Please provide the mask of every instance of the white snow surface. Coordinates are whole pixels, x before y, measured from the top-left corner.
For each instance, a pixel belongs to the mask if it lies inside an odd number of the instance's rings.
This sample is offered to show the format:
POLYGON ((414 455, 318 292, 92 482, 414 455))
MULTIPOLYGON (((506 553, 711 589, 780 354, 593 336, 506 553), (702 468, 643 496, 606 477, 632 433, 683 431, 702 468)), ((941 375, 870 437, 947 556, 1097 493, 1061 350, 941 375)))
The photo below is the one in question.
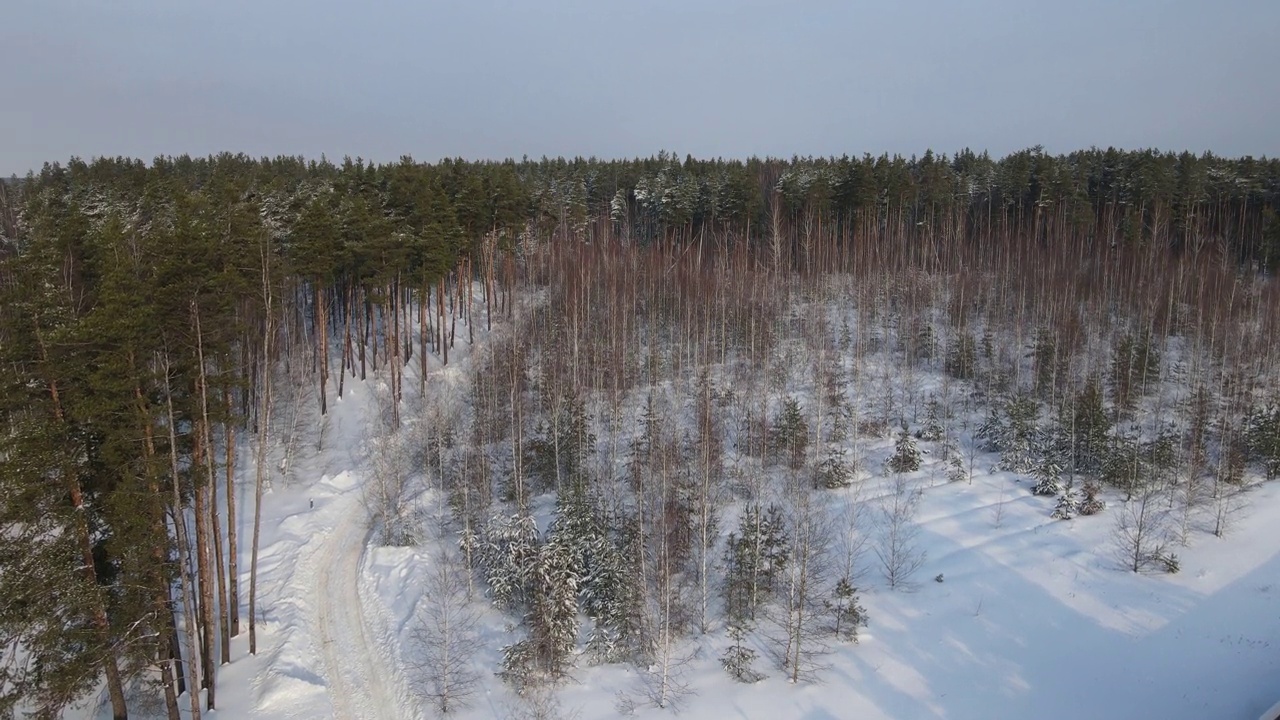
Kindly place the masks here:
MULTIPOLYGON (((907 719, 1080 718, 1221 720, 1257 718, 1280 697, 1280 483, 1261 484, 1250 491, 1248 508, 1224 539, 1198 529, 1189 547, 1177 547, 1182 572, 1174 575, 1126 573, 1113 558, 1114 503, 1101 515, 1059 522, 1048 517, 1054 499, 1031 496, 1027 479, 989 470, 995 457, 981 457, 973 483, 931 483, 926 471, 917 474, 926 487, 918 518, 926 560, 909 591, 890 591, 870 561, 858 589, 871 621, 856 644, 835 645, 818 682, 789 684, 762 651, 755 667, 770 676, 752 685, 736 684, 718 665, 726 641, 719 623, 709 635, 688 640, 693 659, 686 680, 694 691, 678 713, 683 718, 907 719)), ((217 720, 415 719, 434 716, 426 702, 415 695, 406 659, 413 658, 412 627, 433 549, 373 547, 360 490, 368 469, 363 438, 379 380, 351 381, 343 399, 333 402, 322 452, 307 446, 290 468, 291 482, 276 475, 264 501, 259 586, 259 653, 249 657, 246 631, 233 641, 232 662, 218 671, 219 708, 203 716, 217 720)), ((625 665, 591 666, 582 657, 570 680, 557 690, 562 717, 618 718, 618 696, 635 688, 638 671, 625 665)), ((507 616, 488 609, 476 661, 484 687, 459 718, 507 717, 519 703, 494 672, 501 646, 517 639, 507 616)), ((247 600, 252 504, 252 458, 245 457, 240 498, 241 598, 247 600)), ((464 382, 468 356, 460 346, 444 370, 434 360, 427 391, 464 382)), ((640 705, 635 717, 672 717, 672 711, 640 705)), ((892 438, 867 453, 887 455, 892 438)), ((420 500, 429 509, 440 500, 428 493, 420 500)), ((100 702, 91 716, 109 717, 100 702)), ((406 398, 417 378, 405 377, 406 398)), ((866 494, 878 493, 872 478, 866 494)))

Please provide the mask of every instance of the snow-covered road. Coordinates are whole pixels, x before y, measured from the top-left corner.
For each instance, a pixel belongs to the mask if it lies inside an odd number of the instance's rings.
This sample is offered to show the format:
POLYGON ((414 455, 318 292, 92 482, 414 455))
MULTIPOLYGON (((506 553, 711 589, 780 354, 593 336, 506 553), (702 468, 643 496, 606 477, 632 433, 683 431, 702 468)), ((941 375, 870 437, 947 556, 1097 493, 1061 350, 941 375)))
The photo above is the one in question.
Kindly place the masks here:
POLYGON ((339 522, 320 549, 309 561, 317 563, 315 576, 315 634, 324 662, 323 672, 327 680, 336 718, 340 720, 379 720, 404 717, 403 698, 407 693, 397 686, 400 674, 387 665, 381 654, 376 652, 359 588, 361 564, 369 536, 364 509, 353 492, 335 499, 333 503, 343 505, 339 522))

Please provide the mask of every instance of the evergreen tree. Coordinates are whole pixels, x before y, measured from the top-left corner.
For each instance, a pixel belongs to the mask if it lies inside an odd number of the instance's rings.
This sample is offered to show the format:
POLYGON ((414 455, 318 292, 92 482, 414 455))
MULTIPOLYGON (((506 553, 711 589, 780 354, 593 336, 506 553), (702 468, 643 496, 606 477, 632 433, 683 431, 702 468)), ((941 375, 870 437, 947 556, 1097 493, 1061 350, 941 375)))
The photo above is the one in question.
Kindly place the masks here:
POLYGON ((1074 474, 1095 475, 1099 473, 1108 448, 1111 419, 1104 406, 1102 393, 1096 381, 1090 380, 1074 397, 1069 403, 1064 404, 1059 423, 1062 436, 1062 444, 1069 448, 1066 468, 1074 474))
MULTIPOLYGON (((1051 515, 1052 518, 1057 519, 1070 520, 1078 514, 1082 514, 1083 503, 1073 486, 1069 482, 1062 490, 1058 497, 1054 510, 1051 515)), ((1092 502, 1097 502, 1095 497, 1092 502)))
POLYGON ((1062 464, 1059 459, 1059 453, 1054 449, 1049 449, 1040 457, 1032 476, 1036 483, 1032 490, 1033 494, 1043 496, 1057 496, 1062 490, 1061 476, 1063 471, 1062 464))
POLYGON ((804 466, 809 439, 809 426, 803 415, 798 401, 791 396, 783 399, 782 409, 773 424, 770 434, 770 448, 774 455, 784 458, 791 468, 798 469, 804 466))
POLYGON ((954 336, 945 364, 945 371, 955 378, 963 380, 970 380, 975 378, 977 374, 977 362, 976 343, 971 333, 962 332, 954 336))
POLYGON ((1046 438, 1038 423, 1039 408, 1034 398, 1024 394, 1010 396, 1001 409, 991 408, 986 420, 977 433, 977 437, 983 440, 986 450, 1001 452, 998 469, 1019 473, 1028 473, 1033 470, 1042 451, 1046 438))
POLYGON ((859 605, 856 589, 847 577, 842 577, 837 582, 828 598, 823 603, 830 614, 831 631, 838 638, 856 642, 859 628, 867 626, 867 618, 865 609, 859 605))
POLYGON ((1137 398, 1143 394, 1159 380, 1160 352, 1150 331, 1145 331, 1135 335, 1126 333, 1117 339, 1114 346, 1111 367, 1111 383, 1115 410, 1120 411, 1127 411, 1132 409, 1137 398))
POLYGON ((833 448, 825 459, 815 468, 814 487, 822 489, 838 489, 847 487, 853 482, 854 470, 846 459, 845 453, 841 450, 833 448))
POLYGON ((937 442, 943 440, 946 431, 943 426, 939 404, 936 398, 931 396, 927 405, 926 416, 923 427, 917 434, 918 439, 929 442, 937 442))
POLYGON ((886 468, 890 473, 900 474, 914 472, 920 469, 922 460, 920 452, 905 425, 901 430, 895 445, 895 452, 886 462, 886 468))
POLYGON ((780 507, 771 504, 765 512, 755 503, 748 505, 740 518, 738 531, 729 535, 726 542, 725 575, 726 614, 732 623, 738 623, 755 618, 759 606, 768 599, 790 558, 790 551, 786 539, 786 530, 780 507))
POLYGON ((765 676, 752 668, 757 656, 757 652, 746 643, 746 629, 740 624, 731 624, 728 629, 728 634, 732 644, 726 650, 720 661, 725 671, 737 681, 750 684, 757 682, 765 676))
POLYGON ((1269 480, 1280 476, 1280 406, 1273 404, 1267 407, 1254 410, 1246 420, 1245 438, 1250 458, 1262 465, 1265 475, 1269 480))

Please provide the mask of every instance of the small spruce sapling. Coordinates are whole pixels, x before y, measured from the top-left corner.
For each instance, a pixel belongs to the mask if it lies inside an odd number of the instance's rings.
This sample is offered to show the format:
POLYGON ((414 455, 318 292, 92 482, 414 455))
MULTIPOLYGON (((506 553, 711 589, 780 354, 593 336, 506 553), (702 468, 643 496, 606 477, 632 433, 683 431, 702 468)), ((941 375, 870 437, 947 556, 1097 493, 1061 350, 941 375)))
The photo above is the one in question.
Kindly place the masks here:
POLYGON ((1036 484, 1033 488, 1032 493, 1039 496, 1054 496, 1062 492, 1061 474, 1063 469, 1056 452, 1046 452, 1037 464, 1033 474, 1036 484))
POLYGON ((943 440, 945 434, 945 430, 940 415, 940 409, 939 404, 936 398, 931 397, 927 406, 927 412, 923 427, 916 436, 923 441, 932 442, 943 440))
POLYGON ((895 452, 885 464, 890 473, 901 474, 915 472, 921 468, 921 454, 907 428, 904 425, 895 444, 895 452))
POLYGON ((1079 505, 1078 513, 1085 516, 1092 515, 1099 513, 1105 508, 1105 502, 1098 497, 1100 491, 1100 487, 1097 483, 1086 482, 1083 487, 1083 498, 1079 505))
POLYGON ((1072 484, 1068 483, 1059 495, 1055 508, 1050 516, 1055 519, 1069 520, 1081 513, 1081 501, 1079 495, 1072 484))
POLYGON ((725 671, 737 681, 750 684, 763 679, 765 675, 755 670, 753 666, 757 656, 755 650, 745 643, 746 635, 746 628, 740 624, 729 625, 728 633, 732 642, 720 659, 721 664, 725 671))
POLYGON ((852 483, 854 472, 841 449, 833 448, 826 459, 821 462, 815 470, 814 484, 815 488, 824 489, 838 489, 847 487, 852 483))
POLYGON ((783 406, 770 431, 770 441, 771 449, 775 456, 785 458, 789 467, 796 469, 803 467, 809 440, 809 428, 799 403, 795 398, 788 397, 783 400, 783 406))

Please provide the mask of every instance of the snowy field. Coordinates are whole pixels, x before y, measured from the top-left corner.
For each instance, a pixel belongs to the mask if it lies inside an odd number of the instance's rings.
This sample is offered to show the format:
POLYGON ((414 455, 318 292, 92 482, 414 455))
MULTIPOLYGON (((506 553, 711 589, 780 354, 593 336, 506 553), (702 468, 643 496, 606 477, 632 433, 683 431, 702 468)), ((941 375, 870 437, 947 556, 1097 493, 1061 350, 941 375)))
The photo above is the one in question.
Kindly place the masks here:
MULTIPOLYGON (((890 590, 867 552, 857 586, 870 620, 856 644, 834 644, 816 681, 791 684, 771 666, 763 647, 756 667, 769 677, 751 685, 734 682, 719 666, 727 640, 721 623, 687 641, 682 679, 691 689, 676 709, 683 718, 903 719, 1078 718, 1255 719, 1280 698, 1280 483, 1258 484, 1224 539, 1197 528, 1188 547, 1176 547, 1182 569, 1177 574, 1127 572, 1115 555, 1115 502, 1103 514, 1063 521, 1049 518, 1054 498, 1032 496, 1027 479, 994 470, 995 454, 977 454, 971 481, 948 482, 927 453, 925 467, 911 477, 924 490, 916 518, 923 563, 906 588, 890 590)), ((378 547, 369 526, 363 493, 372 472, 367 427, 379 409, 380 379, 349 383, 344 398, 331 404, 321 451, 303 442, 286 473, 277 473, 265 499, 260 574, 259 655, 249 658, 246 634, 234 640, 233 663, 220 670, 220 706, 209 719, 432 718, 430 707, 414 690, 415 616, 423 602, 436 546, 378 547)), ((642 718, 671 717, 674 710, 627 703, 638 681, 636 670, 620 665, 592 666, 583 661, 539 708, 517 697, 495 674, 501 647, 517 639, 508 616, 490 608, 481 616, 483 645, 472 659, 483 678, 481 691, 459 718, 533 717, 616 718, 625 709, 642 718)), ((434 361, 426 385, 428 397, 461 398, 469 359, 462 344, 446 369, 434 361)), ((872 513, 889 492, 881 473, 865 473, 860 496, 872 513)), ((436 493, 424 488, 412 503, 426 519, 447 512, 436 493)), ((867 467, 877 467, 894 447, 890 437, 866 445, 867 467)), ((246 468, 240 508, 251 508, 251 471, 246 468)), ((240 563, 247 587, 248 543, 240 563)), ((533 505, 545 509, 555 501, 543 495, 533 505)), ((855 490, 831 491, 835 501, 855 490)), ((110 717, 104 707, 87 716, 110 717)))

